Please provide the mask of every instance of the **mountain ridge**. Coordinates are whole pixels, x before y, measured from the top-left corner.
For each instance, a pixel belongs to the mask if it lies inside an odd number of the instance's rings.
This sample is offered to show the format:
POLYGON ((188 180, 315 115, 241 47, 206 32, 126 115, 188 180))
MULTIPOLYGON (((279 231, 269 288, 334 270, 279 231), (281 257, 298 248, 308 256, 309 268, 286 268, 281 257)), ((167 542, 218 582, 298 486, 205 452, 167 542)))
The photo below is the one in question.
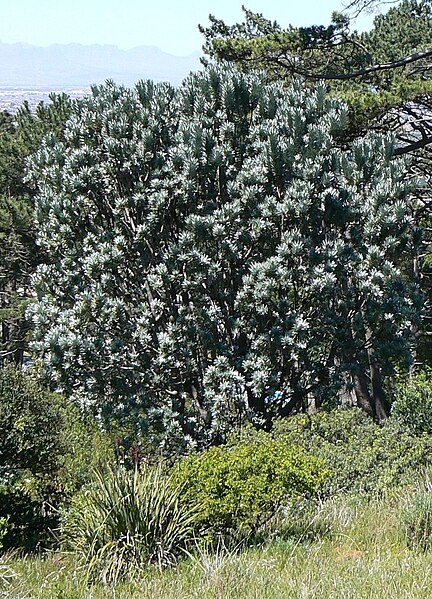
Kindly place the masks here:
POLYGON ((63 44, 55 44, 48 46, 34 46, 30 44, 19 42, 11 44, 0 42, 0 89, 17 89, 82 88, 111 79, 123 85, 132 86, 140 79, 151 79, 157 82, 164 81, 177 85, 191 72, 200 68, 200 55, 198 51, 186 56, 175 56, 163 51, 155 46, 139 46, 126 50, 110 44, 98 44, 86 45, 77 43, 63 44))

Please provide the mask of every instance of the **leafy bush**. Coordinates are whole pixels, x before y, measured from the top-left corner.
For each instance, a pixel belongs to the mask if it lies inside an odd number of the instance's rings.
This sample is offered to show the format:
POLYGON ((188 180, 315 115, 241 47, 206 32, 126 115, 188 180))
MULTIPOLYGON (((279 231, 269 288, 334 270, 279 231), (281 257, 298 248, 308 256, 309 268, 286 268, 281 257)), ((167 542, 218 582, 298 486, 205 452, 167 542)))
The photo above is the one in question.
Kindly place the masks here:
POLYGON ((64 446, 64 453, 61 457, 60 466, 58 473, 58 482, 66 498, 70 498, 86 484, 90 482, 94 468, 101 463, 115 464, 115 443, 117 432, 108 432, 101 430, 93 416, 89 413, 83 412, 74 404, 66 403, 63 413, 65 426, 62 432, 62 438, 64 446))
POLYGON ((226 535, 243 536, 255 533, 259 528, 292 500, 301 496, 316 493, 325 479, 327 472, 324 467, 323 461, 307 455, 300 448, 287 446, 283 441, 275 441, 264 435, 260 442, 244 443, 232 447, 224 446, 214 447, 204 452, 191 455, 177 464, 174 470, 174 476, 179 483, 185 485, 184 500, 190 502, 197 502, 200 507, 199 528, 211 537, 215 537, 220 534, 226 535))
POLYGON ((402 515, 401 519, 408 547, 415 549, 420 549, 424 551, 432 549, 432 494, 431 489, 422 489, 412 498, 402 511, 402 515))
POLYGON ((64 399, 46 390, 31 376, 11 366, 0 368, 0 517, 8 518, 9 522, 8 532, 5 536, 4 541, 6 546, 21 544, 31 547, 36 544, 49 526, 53 525, 56 517, 49 506, 55 502, 59 492, 55 480, 65 449, 62 437, 64 422, 62 411, 64 399))
POLYGON ((67 402, 61 395, 53 393, 43 387, 35 376, 11 366, 0 368, 0 517, 8 518, 8 530, 4 537, 4 545, 8 547, 20 545, 32 550, 39 543, 48 539, 49 529, 59 526, 57 508, 84 484, 89 480, 91 468, 101 459, 108 460, 114 458, 113 443, 107 434, 101 432, 92 418, 81 413, 77 407, 67 402))
POLYGON ((360 409, 351 408, 319 413, 313 416, 299 415, 278 422, 273 432, 274 437, 285 441, 286 445, 297 444, 305 450, 325 460, 330 472, 322 488, 323 495, 332 495, 345 492, 354 493, 380 493, 404 481, 430 463, 432 448, 432 440, 426 436, 417 437, 406 431, 402 431, 390 421, 384 425, 378 425, 360 409))
POLYGON ((33 377, 16 368, 7 366, 0 369, 0 467, 2 477, 12 475, 16 471, 23 468, 31 470, 35 474, 52 472, 57 468, 59 455, 62 451, 61 433, 63 428, 62 411, 63 400, 60 396, 52 393, 41 387, 33 377))
POLYGON ((162 566, 174 563, 180 552, 192 538, 197 511, 194 505, 186 507, 180 503, 183 488, 174 484, 171 478, 165 475, 160 467, 129 471, 122 467, 95 468, 93 483, 73 498, 70 507, 64 517, 62 531, 67 547, 75 553, 91 578, 99 578, 105 582, 112 582, 150 563, 156 563, 162 566))
POLYGON ((398 387, 397 398, 392 407, 392 418, 398 422, 402 427, 415 434, 432 434, 432 369, 427 369, 398 387))
POLYGON ((6 536, 7 532, 8 522, 8 518, 1 517, 0 520, 0 550, 2 549, 3 545, 3 538, 6 536))

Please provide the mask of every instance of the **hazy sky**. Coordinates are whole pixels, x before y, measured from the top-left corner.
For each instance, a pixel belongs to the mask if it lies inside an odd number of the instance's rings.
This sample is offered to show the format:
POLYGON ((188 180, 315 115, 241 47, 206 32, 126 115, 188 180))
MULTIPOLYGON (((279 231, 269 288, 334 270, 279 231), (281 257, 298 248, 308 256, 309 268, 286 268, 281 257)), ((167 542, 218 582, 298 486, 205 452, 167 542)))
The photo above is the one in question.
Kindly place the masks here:
MULTIPOLYGON (((155 45, 167 52, 178 55, 185 55, 201 49, 202 37, 197 30, 197 23, 208 24, 208 13, 213 14, 231 24, 241 19, 241 2, 230 0, 1 0, 0 41, 8 43, 21 42, 44 46, 56 43, 113 44, 125 49, 141 45, 155 45)), ((248 8, 284 25, 291 23, 295 25, 306 24, 327 24, 332 11, 342 8, 342 0, 248 0, 244 2, 248 8)), ((364 21, 358 23, 358 28, 363 28, 364 21)))

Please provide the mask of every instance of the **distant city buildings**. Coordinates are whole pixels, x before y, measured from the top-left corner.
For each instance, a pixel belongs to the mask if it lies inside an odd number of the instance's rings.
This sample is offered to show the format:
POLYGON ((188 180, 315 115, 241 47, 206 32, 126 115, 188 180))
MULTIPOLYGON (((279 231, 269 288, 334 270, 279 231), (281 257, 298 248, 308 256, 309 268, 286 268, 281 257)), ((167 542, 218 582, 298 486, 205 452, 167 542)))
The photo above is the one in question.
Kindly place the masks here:
POLYGON ((17 90, 13 89, 7 90, 0 90, 0 111, 6 111, 10 113, 15 113, 23 103, 25 101, 27 101, 31 110, 34 110, 40 102, 49 103, 50 101, 49 95, 53 93, 60 94, 65 93, 72 98, 80 98, 90 93, 90 88, 85 88, 81 89, 63 90, 58 89, 54 90, 17 90))

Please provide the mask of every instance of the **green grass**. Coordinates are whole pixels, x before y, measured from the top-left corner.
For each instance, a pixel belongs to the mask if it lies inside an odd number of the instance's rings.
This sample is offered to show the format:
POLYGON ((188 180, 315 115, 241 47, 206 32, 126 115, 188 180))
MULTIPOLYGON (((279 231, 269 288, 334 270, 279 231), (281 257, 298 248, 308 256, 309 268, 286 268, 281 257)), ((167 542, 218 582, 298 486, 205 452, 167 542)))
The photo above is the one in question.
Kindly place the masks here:
POLYGON ((148 567, 136 580, 113 587, 95 586, 87 588, 80 573, 65 557, 53 554, 44 559, 11 560, 9 564, 18 575, 4 583, 1 596, 16 599, 194 599, 265 599, 288 598, 353 599, 402 598, 429 599, 432 595, 432 553, 408 549, 398 517, 413 493, 408 490, 393 493, 382 499, 368 502, 358 499, 329 501, 314 512, 302 534, 292 527, 283 535, 276 536, 265 544, 247 549, 225 549, 221 547, 211 552, 203 546, 174 569, 161 570, 155 567, 148 567))

